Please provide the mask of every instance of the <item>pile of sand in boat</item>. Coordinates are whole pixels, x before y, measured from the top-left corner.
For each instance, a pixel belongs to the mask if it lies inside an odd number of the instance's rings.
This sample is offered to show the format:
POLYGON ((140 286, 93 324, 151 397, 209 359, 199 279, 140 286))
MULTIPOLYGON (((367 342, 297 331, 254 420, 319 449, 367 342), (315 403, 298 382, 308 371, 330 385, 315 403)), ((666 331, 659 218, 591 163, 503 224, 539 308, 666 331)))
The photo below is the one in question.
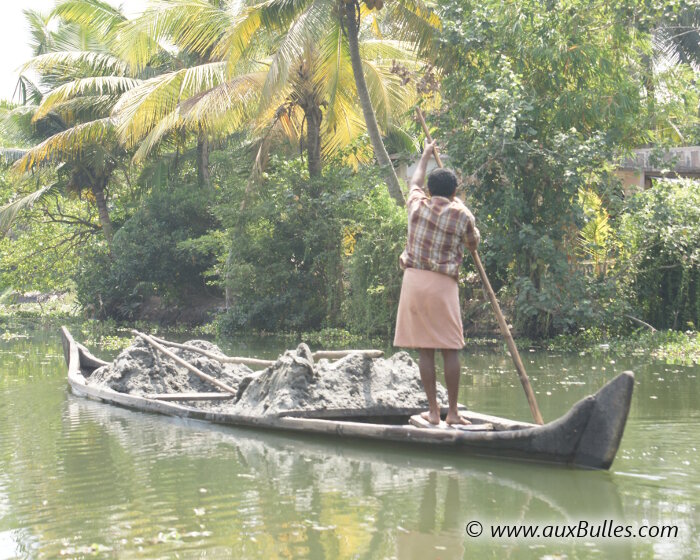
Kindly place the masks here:
MULTIPOLYGON (((206 374, 236 390, 234 397, 221 401, 184 401, 180 404, 209 410, 255 416, 283 414, 288 411, 341 410, 371 410, 388 411, 395 409, 427 407, 417 364, 406 352, 399 352, 388 358, 374 358, 357 351, 334 361, 323 359, 316 361, 306 344, 301 344, 294 350, 288 350, 269 366, 259 371, 254 371, 244 364, 224 363, 190 349, 168 347, 168 350, 206 374)), ((131 346, 121 352, 113 362, 94 371, 89 377, 89 382, 108 386, 117 391, 144 396, 163 394, 215 392, 219 389, 153 347, 141 337, 136 337, 131 346)), ((224 355, 217 346, 207 341, 193 340, 182 345, 199 349, 211 355, 224 355)), ((447 402, 445 389, 438 384, 438 398, 440 402, 447 402)))

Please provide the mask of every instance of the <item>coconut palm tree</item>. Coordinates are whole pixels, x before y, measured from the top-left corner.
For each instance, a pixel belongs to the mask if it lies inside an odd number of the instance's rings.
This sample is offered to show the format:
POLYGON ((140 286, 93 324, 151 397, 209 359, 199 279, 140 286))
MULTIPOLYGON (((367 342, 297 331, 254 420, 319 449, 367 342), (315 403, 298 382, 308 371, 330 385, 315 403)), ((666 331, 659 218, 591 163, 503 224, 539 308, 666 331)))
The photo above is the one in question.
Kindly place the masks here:
MULTIPOLYGON (((40 174, 44 168, 52 168, 59 181, 17 201, 9 208, 0 209, 1 219, 15 216, 23 206, 34 203, 47 193, 56 189, 66 192, 87 192, 96 206, 102 231, 109 247, 112 241, 112 226, 107 201, 107 186, 122 156, 122 150, 116 141, 116 132, 108 113, 119 96, 139 82, 129 74, 129 66, 111 53, 97 31, 59 18, 57 29, 51 30, 50 23, 57 15, 45 16, 27 10, 27 16, 34 39, 33 49, 37 55, 24 66, 24 71, 32 70, 40 76, 36 85, 24 76, 20 80, 19 94, 22 105, 4 114, 4 127, 15 133, 21 130, 25 140, 34 145, 16 154, 14 168, 19 177, 40 174)), ((107 9, 113 22, 125 19, 120 12, 96 0, 88 0, 107 9)))
MULTIPOLYGON (((363 7, 360 0, 341 0, 340 18, 345 30, 350 51, 357 91, 370 137, 378 163, 384 168, 389 191, 399 205, 404 203, 398 179, 381 137, 365 80, 360 49, 360 36, 363 7)), ((406 40, 414 42, 420 50, 426 50, 431 44, 433 35, 440 23, 438 17, 425 5, 419 1, 393 1, 387 19, 394 30, 406 40)), ((381 10, 384 6, 383 0, 365 0, 364 4, 367 9, 381 10)))
MULTIPOLYGON (((650 34, 652 47, 650 51, 644 53, 641 58, 643 71, 643 85, 645 89, 647 107, 651 128, 659 127, 657 112, 657 100, 658 74, 671 67, 683 64, 688 64, 697 72, 700 68, 700 7, 696 6, 697 2, 688 2, 683 0, 676 5, 668 5, 658 13, 656 18, 647 20, 639 23, 641 31, 650 34)), ((676 135, 681 134, 672 124, 671 128, 676 135)))
MULTIPOLYGON (((357 97, 361 106, 367 131, 373 147, 375 158, 384 171, 389 192, 398 204, 403 205, 404 201, 399 181, 384 144, 377 120, 376 107, 372 99, 372 89, 368 84, 370 74, 362 55, 363 23, 371 30, 380 31, 380 24, 373 10, 381 10, 384 6, 383 0, 328 0, 327 4, 317 0, 296 3, 280 2, 268 2, 252 7, 249 15, 244 24, 287 25, 292 21, 313 21, 317 11, 321 11, 324 4, 329 6, 337 20, 345 36, 354 78, 357 97)), ((435 13, 419 0, 397 0, 391 3, 391 7, 386 16, 387 29, 391 31, 392 36, 413 44, 420 50, 426 51, 430 46, 433 36, 440 23, 435 13)))
MULTIPOLYGON (((156 32, 152 38, 135 22, 121 18, 115 19, 111 7, 98 0, 65 0, 56 7, 55 12, 67 21, 93 29, 98 29, 111 50, 129 64, 132 73, 144 78, 143 88, 121 106, 140 98, 142 91, 152 92, 162 100, 161 106, 171 108, 167 101, 172 98, 172 92, 184 85, 184 90, 177 96, 182 98, 184 93, 197 93, 197 87, 213 87, 219 77, 216 68, 204 68, 197 71, 187 71, 204 62, 197 57, 185 52, 174 52, 158 41, 160 34, 156 32), (163 83, 170 91, 164 92, 163 83)), ((169 127, 160 127, 161 134, 165 134, 165 128, 173 132, 178 144, 191 132, 197 139, 196 156, 199 185, 210 185, 209 158, 210 147, 208 135, 199 127, 189 127, 169 114, 169 127)), ((136 144, 124 125, 124 118, 118 120, 120 141, 129 149, 136 144)), ((141 161, 147 150, 143 150, 137 154, 136 161, 141 161)))
MULTIPOLYGON (((271 29, 287 30, 271 63, 269 84, 286 75, 294 59, 292 55, 300 50, 302 43, 298 40, 305 35, 312 37, 320 35, 327 25, 328 18, 333 18, 343 31, 355 82, 355 92, 362 109, 365 123, 378 163, 384 170, 390 194, 401 205, 404 201, 399 182, 383 142, 377 119, 376 108, 372 101, 372 89, 368 82, 371 75, 362 56, 361 47, 365 26, 376 32, 381 30, 380 21, 371 10, 383 8, 383 1, 370 0, 363 5, 357 0, 303 0, 296 2, 281 0, 270 0, 249 7, 245 13, 227 33, 219 45, 227 54, 229 64, 234 64, 244 55, 247 42, 262 30, 271 29)), ((395 0, 386 18, 386 28, 392 31, 392 36, 408 41, 420 49, 427 49, 439 22, 437 16, 420 1, 408 0, 395 0)))
MULTIPOLYGON (((223 4, 201 0, 173 0, 155 4, 131 25, 131 31, 146 34, 157 43, 167 42, 201 62, 200 69, 183 69, 159 77, 126 94, 115 110, 122 123, 122 135, 125 142, 142 142, 137 155, 145 156, 169 130, 184 124, 210 134, 226 134, 251 122, 253 134, 265 140, 278 130, 294 141, 300 140, 306 128, 305 148, 310 176, 320 176, 322 157, 345 145, 363 131, 352 74, 352 67, 347 44, 343 39, 340 22, 332 4, 322 2, 315 8, 276 20, 267 17, 260 5, 223 4), (200 72, 201 81, 184 75, 200 72), (257 107, 254 115, 244 108, 257 107)), ((388 69, 391 58, 409 62, 416 59, 400 42, 373 40, 364 45, 365 63, 370 79, 370 97, 378 108, 385 130, 396 130, 391 114, 401 112, 411 100, 400 88, 400 82, 388 69)), ((134 64, 139 65, 152 55, 145 47, 130 51, 134 64)), ((135 44, 125 33, 126 44, 135 44)))
MULTIPOLYGON (((359 43, 363 96, 358 93, 349 42, 344 37, 342 20, 336 0, 321 0, 292 3, 274 0, 258 4, 208 2, 204 0, 172 0, 154 4, 134 26, 134 30, 144 32, 158 43, 165 41, 210 62, 225 61, 227 79, 253 72, 247 81, 250 86, 265 72, 264 81, 260 90, 259 119, 266 133, 273 122, 292 136, 305 128, 310 175, 317 175, 320 171, 318 151, 340 146, 358 133, 358 99, 368 98, 362 109, 370 124, 370 135, 377 154, 384 148, 376 117, 386 133, 395 131, 394 109, 411 100, 401 89, 399 81, 388 70, 391 58, 405 61, 416 56, 406 52, 406 42, 379 40, 375 37, 364 37, 359 43), (346 69, 352 71, 353 80, 348 83, 346 69), (290 90, 292 85, 299 87, 297 93, 290 90), (317 130, 323 121, 325 130, 317 130)), ((203 119, 203 130, 223 121, 230 127, 242 113, 235 105, 230 111, 226 102, 228 85, 224 83, 218 88, 198 94, 198 101, 178 106, 179 117, 184 117, 183 108, 190 108, 187 114, 192 122, 203 119)), ((412 23, 424 21, 421 33, 402 33, 401 38, 410 40, 412 45, 425 46, 438 18, 420 19, 430 12, 404 9, 392 25, 395 30, 411 29, 404 14, 413 13, 412 23)), ((361 13, 364 28, 380 31, 376 14, 364 8, 361 13)), ((131 49, 136 64, 151 55, 146 48, 131 49)), ((162 103, 161 91, 155 92, 152 100, 143 97, 144 108, 162 103)), ((394 196, 399 202, 403 200, 397 181, 389 181, 394 196)), ((379 161, 390 164, 390 160, 379 155, 379 161)), ((386 168, 395 179, 393 165, 386 168)), ((139 95, 135 90, 129 97, 139 95)), ((177 120, 170 114, 172 124, 177 120)), ((150 134, 146 128, 141 134, 150 134)))

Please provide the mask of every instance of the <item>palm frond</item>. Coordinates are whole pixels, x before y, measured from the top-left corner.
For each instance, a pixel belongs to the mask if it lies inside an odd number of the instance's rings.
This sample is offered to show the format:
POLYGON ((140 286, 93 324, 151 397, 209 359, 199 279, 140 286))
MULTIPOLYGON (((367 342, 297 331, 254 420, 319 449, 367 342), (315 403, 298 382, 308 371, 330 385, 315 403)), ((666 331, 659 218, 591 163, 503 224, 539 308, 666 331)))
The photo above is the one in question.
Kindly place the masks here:
POLYGON ((55 164, 67 161, 74 161, 79 159, 88 146, 98 144, 103 144, 114 139, 115 133, 115 128, 111 119, 105 118, 80 124, 51 136, 36 146, 30 148, 24 156, 14 164, 14 170, 19 173, 24 173, 41 166, 55 164))
POLYGON ((49 23, 51 19, 51 14, 43 14, 38 11, 29 9, 24 9, 23 13, 31 35, 31 39, 29 45, 32 51, 35 56, 45 53, 53 49, 53 39, 52 34, 49 28, 49 23))
POLYGON ((12 224, 16 218, 23 210, 31 208, 34 204, 49 194, 56 188, 56 184, 51 184, 40 188, 36 191, 5 205, 0 208, 0 235, 6 235, 12 224))
POLYGON ((125 93, 114 107, 113 114, 118 123, 119 134, 122 142, 128 146, 133 146, 148 134, 158 123, 161 119, 173 112, 180 102, 215 87, 225 81, 225 63, 215 62, 184 69, 164 74, 143 82, 138 86, 125 93))
POLYGON ((251 9, 260 14, 260 19, 263 26, 269 29, 283 30, 288 28, 297 17, 303 12, 308 9, 311 4, 315 3, 314 0, 267 0, 253 6, 251 9))
POLYGON ((654 47, 675 64, 682 63, 693 65, 697 71, 700 67, 700 7, 686 6, 677 13, 672 20, 666 22, 655 30, 654 47))
POLYGON ((383 129, 387 130, 393 111, 401 112, 402 108, 408 105, 415 95, 411 93, 412 89, 402 85, 399 77, 388 70, 367 60, 363 60, 363 67, 367 86, 373 106, 375 110, 378 122, 383 129))
POLYGON ((54 8, 52 14, 60 17, 63 21, 73 23, 89 29, 93 32, 107 39, 115 32, 118 26, 127 19, 120 10, 101 0, 61 0, 54 8))
POLYGON ((156 58, 172 58, 176 50, 196 53, 201 59, 216 60, 212 53, 233 24, 234 20, 232 8, 219 7, 214 3, 203 0, 173 0, 152 2, 147 10, 138 17, 120 26, 117 40, 115 42, 115 51, 128 62, 135 72, 140 72, 156 58))
POLYGON ((235 12, 225 33, 212 51, 213 56, 221 60, 228 60, 229 75, 233 75, 236 67, 254 43, 253 39, 255 35, 262 31, 266 31, 272 35, 281 32, 287 32, 294 22, 310 5, 315 4, 315 0, 266 0, 235 12))
POLYGON ((441 20, 435 11, 421 0, 401 0, 388 3, 382 21, 388 31, 388 35, 402 41, 414 44, 418 47, 419 52, 424 53, 430 51, 434 45, 436 34, 442 27, 441 20))
POLYGON ((139 75, 148 67, 159 60, 164 61, 170 61, 174 59, 174 55, 168 50, 165 40, 159 40, 158 33, 152 20, 158 18, 160 14, 149 9, 135 19, 128 20, 119 26, 111 42, 111 48, 119 57, 127 63, 134 74, 139 75))
POLYGON ((175 0, 168 2, 155 2, 149 11, 142 16, 144 23, 148 28, 151 36, 157 41, 170 41, 179 48, 205 56, 209 54, 221 39, 233 22, 232 12, 206 0, 175 0))
POLYGON ((52 32, 54 42, 53 51, 75 51, 108 52, 105 41, 105 37, 94 31, 91 28, 72 23, 61 21, 56 30, 52 32))
POLYGON ((18 99, 19 103, 22 105, 30 104, 37 105, 41 102, 43 95, 38 85, 24 75, 20 75, 13 96, 13 100, 18 99))
POLYGON ((143 76, 150 67, 156 68, 161 65, 165 66, 174 60, 174 54, 168 51, 164 46, 159 44, 136 26, 131 21, 121 26, 118 36, 111 47, 128 66, 133 75, 143 76))
POLYGON ((59 120, 63 125, 64 129, 77 123, 90 121, 109 116, 119 97, 112 95, 89 95, 91 96, 76 97, 55 105, 52 109, 42 120, 37 122, 44 124, 53 117, 59 120))
POLYGON ((337 105, 339 91, 343 90, 354 89, 354 80, 348 47, 339 25, 336 25, 325 34, 319 46, 319 56, 318 71, 319 75, 324 77, 324 96, 328 104, 325 114, 324 119, 330 130, 334 129, 339 121, 343 120, 342 112, 337 105))
POLYGON ((42 118, 46 115, 58 105, 63 103, 78 96, 105 96, 116 97, 139 85, 142 81, 131 78, 119 76, 99 76, 79 79, 62 85, 45 95, 39 107, 35 113, 33 119, 35 121, 42 118))
POLYGON ((175 110, 180 100, 185 69, 169 73, 147 80, 137 87, 123 95, 113 109, 112 114, 118 124, 118 132, 122 143, 129 147, 133 146, 150 132, 153 127, 165 116, 175 110))
POLYGON ((261 27, 261 18, 259 12, 251 9, 246 11, 242 14, 236 16, 224 35, 214 48, 212 54, 214 58, 227 61, 227 70, 230 76, 234 74, 235 69, 250 48, 254 37, 261 27))
POLYGON ((356 97, 349 95, 347 91, 343 90, 336 96, 333 108, 334 122, 328 121, 323 130, 323 140, 322 153, 324 158, 330 156, 349 144, 364 133, 366 128, 364 119, 356 101, 356 97))
POLYGON ((208 90, 225 82, 226 76, 225 72, 226 64, 223 62, 212 62, 188 68, 184 74, 182 86, 183 100, 192 96, 208 90))
POLYGON ((150 131, 140 143, 139 147, 133 157, 133 163, 142 163, 161 142, 166 135, 182 127, 183 121, 180 115, 179 106, 176 109, 161 119, 150 131))
POLYGON ((395 60, 405 63, 412 63, 417 64, 418 60, 414 45, 410 43, 403 41, 383 39, 364 39, 359 44, 360 53, 363 59, 372 60, 377 62, 381 61, 388 62, 395 60))
POLYGON ((126 62, 108 53, 89 51, 56 51, 36 56, 22 66, 21 71, 33 70, 42 74, 67 72, 71 76, 79 73, 95 76, 103 76, 107 75, 124 76, 129 75, 129 68, 126 62))
POLYGON ((16 142, 21 144, 34 142, 34 128, 32 124, 32 117, 37 107, 34 105, 28 104, 12 108, 6 108, 0 109, 0 136, 7 141, 16 142))
POLYGON ((339 25, 328 30, 319 47, 319 61, 316 79, 323 80, 324 96, 328 103, 324 112, 322 156, 326 158, 351 142, 365 131, 365 122, 357 98, 348 46, 339 25))
POLYGON ((406 130, 396 125, 390 124, 386 134, 387 140, 387 144, 396 151, 405 152, 413 155, 419 151, 419 147, 414 137, 406 130))
POLYGON ((181 113, 188 127, 196 129, 201 128, 215 134, 228 134, 241 127, 248 121, 252 119, 257 108, 260 89, 266 76, 265 72, 254 72, 238 76, 208 90, 191 97, 181 104, 181 113))
POLYGON ((269 100, 272 96, 288 78, 290 66, 304 57, 309 58, 316 49, 315 45, 319 43, 330 26, 338 24, 338 18, 334 16, 330 5, 326 3, 314 3, 293 20, 277 45, 276 50, 272 57, 267 78, 262 91, 262 100, 269 100))

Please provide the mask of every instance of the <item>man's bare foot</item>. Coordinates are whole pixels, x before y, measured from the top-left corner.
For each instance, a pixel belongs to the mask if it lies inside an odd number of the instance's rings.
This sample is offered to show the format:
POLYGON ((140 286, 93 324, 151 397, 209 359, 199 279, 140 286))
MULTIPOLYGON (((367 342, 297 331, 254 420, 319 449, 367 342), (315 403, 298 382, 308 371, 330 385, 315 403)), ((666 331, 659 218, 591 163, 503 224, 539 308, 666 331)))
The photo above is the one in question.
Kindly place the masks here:
POLYGON ((440 421, 440 417, 439 413, 427 411, 420 414, 421 418, 422 418, 430 423, 434 425, 439 425, 440 421))
POLYGON ((469 425, 472 423, 460 414, 456 414, 448 413, 446 417, 445 422, 449 425, 469 425))

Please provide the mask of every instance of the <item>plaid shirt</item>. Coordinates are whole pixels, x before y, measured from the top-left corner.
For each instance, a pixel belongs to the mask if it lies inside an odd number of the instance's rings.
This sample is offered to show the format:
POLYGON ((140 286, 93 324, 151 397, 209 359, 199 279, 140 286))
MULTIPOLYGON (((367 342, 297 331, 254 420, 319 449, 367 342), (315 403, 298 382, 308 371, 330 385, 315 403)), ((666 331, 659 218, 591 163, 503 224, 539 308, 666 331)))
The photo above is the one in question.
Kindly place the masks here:
POLYGON ((463 203, 456 196, 453 200, 439 196, 428 197, 420 186, 412 185, 407 202, 408 218, 408 233, 407 246, 400 258, 401 269, 412 268, 435 271, 458 279, 459 270, 464 254, 464 247, 468 237, 479 236, 473 215, 463 203))

